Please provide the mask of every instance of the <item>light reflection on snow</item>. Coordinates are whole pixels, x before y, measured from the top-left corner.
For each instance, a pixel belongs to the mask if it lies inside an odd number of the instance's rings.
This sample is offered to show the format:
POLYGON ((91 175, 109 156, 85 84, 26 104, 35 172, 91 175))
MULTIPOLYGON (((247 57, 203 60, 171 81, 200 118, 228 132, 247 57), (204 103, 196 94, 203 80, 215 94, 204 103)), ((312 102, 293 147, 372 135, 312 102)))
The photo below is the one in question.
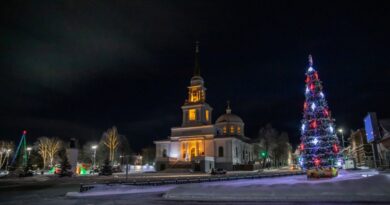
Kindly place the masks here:
POLYGON ((249 186, 255 185, 256 186, 265 186, 283 184, 290 184, 288 185, 297 184, 315 184, 322 183, 335 182, 349 180, 360 179, 366 177, 377 175, 378 173, 377 171, 369 170, 353 171, 339 170, 339 175, 336 177, 328 179, 329 178, 323 179, 312 179, 308 180, 306 175, 300 175, 280 177, 270 178, 251 179, 247 179, 231 181, 225 181, 205 183, 200 186, 226 186, 226 185, 234 187, 249 186))

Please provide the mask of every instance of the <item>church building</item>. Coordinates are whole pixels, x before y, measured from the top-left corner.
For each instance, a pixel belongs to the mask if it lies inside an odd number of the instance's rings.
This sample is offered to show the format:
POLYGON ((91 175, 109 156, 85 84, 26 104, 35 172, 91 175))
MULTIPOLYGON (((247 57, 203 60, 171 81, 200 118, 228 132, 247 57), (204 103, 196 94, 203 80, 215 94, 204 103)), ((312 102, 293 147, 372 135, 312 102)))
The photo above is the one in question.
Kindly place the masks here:
POLYGON ((171 134, 167 139, 155 141, 156 147, 156 170, 172 169, 176 168, 180 169, 192 169, 195 171, 209 172, 212 168, 222 168, 226 170, 237 170, 250 164, 253 160, 253 149, 249 138, 245 137, 244 132, 244 122, 240 117, 232 113, 229 102, 227 106, 226 113, 218 117, 214 125, 212 118, 212 113, 213 109, 206 101, 206 90, 203 79, 200 75, 199 52, 199 46, 197 42, 195 52, 195 68, 193 76, 188 87, 188 96, 182 108, 182 123, 180 127, 175 127, 171 128, 171 134))

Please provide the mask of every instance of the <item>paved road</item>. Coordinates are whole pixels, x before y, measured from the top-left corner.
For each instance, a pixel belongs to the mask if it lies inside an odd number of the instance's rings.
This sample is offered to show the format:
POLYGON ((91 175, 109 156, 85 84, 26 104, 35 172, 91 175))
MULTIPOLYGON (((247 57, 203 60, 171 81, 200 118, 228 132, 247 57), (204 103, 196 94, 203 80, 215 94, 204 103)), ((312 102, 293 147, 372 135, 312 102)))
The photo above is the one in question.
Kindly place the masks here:
MULTIPOLYGON (((99 180, 103 181, 113 179, 109 177, 105 178, 98 177, 82 178, 75 177, 71 179, 62 178, 64 179, 52 178, 48 180, 19 180, 19 182, 15 183, 9 180, 4 180, 0 179, 0 204, 23 205, 46 205, 50 204, 59 205, 75 205, 86 204, 90 205, 95 204, 109 205, 134 204, 144 205, 148 204, 161 205, 176 205, 180 203, 180 205, 188 205, 195 204, 193 205, 222 204, 239 204, 248 205, 259 204, 259 202, 233 202, 229 203, 223 202, 213 202, 179 201, 169 201, 165 200, 161 197, 162 193, 133 194, 99 197, 77 198, 65 197, 66 192, 78 191, 80 182, 87 182, 99 180)), ((274 205, 278 204, 282 205, 291 204, 301 205, 312 204, 318 204, 323 205, 332 204, 334 203, 318 203, 314 202, 310 203, 263 203, 260 204, 270 204, 274 205)), ((368 204, 366 203, 353 203, 356 204, 368 204)), ((339 205, 343 203, 335 203, 339 205)))
MULTIPOLYGON (((165 200, 161 198, 162 193, 134 194, 115 196, 93 197, 78 199, 80 198, 73 198, 65 197, 64 194, 69 191, 73 191, 79 187, 75 185, 47 184, 33 187, 28 187, 20 188, 4 192, 0 192, 0 204, 15 205, 82 205, 80 204, 91 205, 97 204, 106 205, 146 205, 150 204, 157 205, 176 205, 180 203, 180 205, 206 205, 211 204, 216 205, 231 205, 235 204, 250 205, 259 204, 259 202, 212 202, 170 201, 165 200)), ((272 203, 262 202, 261 205, 285 205, 289 204, 300 205, 312 205, 317 204, 321 205, 336 204, 340 205, 344 203, 318 203, 314 202, 304 203, 300 202, 290 203, 272 203)), ((352 203, 358 205, 368 203, 352 203)))

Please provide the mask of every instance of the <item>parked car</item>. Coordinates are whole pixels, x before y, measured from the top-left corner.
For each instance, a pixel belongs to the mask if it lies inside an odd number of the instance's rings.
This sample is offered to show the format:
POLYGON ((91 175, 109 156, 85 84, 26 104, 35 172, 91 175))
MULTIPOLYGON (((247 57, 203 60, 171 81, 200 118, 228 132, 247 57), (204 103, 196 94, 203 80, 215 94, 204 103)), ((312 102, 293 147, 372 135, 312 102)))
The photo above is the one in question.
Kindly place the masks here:
POLYGON ((227 173, 226 170, 225 170, 221 168, 214 169, 214 167, 211 171, 211 174, 214 175, 223 175, 227 173))

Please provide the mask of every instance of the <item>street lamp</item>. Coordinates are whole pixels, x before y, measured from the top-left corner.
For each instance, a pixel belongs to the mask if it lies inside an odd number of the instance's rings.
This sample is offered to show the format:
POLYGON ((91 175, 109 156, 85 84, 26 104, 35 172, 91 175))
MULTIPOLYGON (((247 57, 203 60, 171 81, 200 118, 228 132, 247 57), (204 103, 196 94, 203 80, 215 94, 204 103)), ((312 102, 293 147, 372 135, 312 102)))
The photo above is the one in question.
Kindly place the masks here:
POLYGON ((91 145, 91 149, 94 151, 93 158, 93 172, 95 170, 96 156, 96 151, 98 147, 97 145, 93 145, 92 147, 91 145))
POLYGON ((33 147, 27 147, 26 149, 28 152, 27 159, 31 158, 30 157, 31 152, 32 148, 33 147))
POLYGON ((9 149, 7 151, 6 149, 6 154, 7 160, 5 170, 8 170, 9 158, 10 152, 13 150, 9 149))
POLYGON ((340 132, 342 137, 342 147, 344 150, 344 140, 343 129, 339 128, 341 129, 338 129, 338 132, 340 132))

